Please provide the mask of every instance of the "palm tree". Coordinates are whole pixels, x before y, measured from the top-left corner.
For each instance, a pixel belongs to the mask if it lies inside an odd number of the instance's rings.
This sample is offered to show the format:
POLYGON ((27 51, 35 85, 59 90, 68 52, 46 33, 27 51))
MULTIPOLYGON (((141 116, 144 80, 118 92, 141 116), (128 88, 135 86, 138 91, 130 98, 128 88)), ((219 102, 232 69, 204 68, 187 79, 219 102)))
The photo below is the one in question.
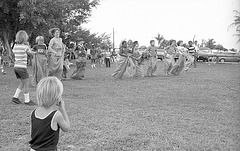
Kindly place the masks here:
POLYGON ((164 36, 158 33, 157 37, 154 38, 158 41, 158 46, 161 47, 162 46, 162 42, 166 39, 163 37, 164 36))
POLYGON ((240 12, 236 10, 233 10, 234 14, 235 13, 237 14, 233 17, 235 18, 233 23, 229 25, 228 30, 230 27, 234 27, 232 26, 236 27, 237 34, 234 34, 234 36, 238 36, 239 38, 237 42, 237 43, 240 42, 240 12))
POLYGON ((215 45, 216 41, 215 43, 214 39, 208 39, 208 41, 206 41, 205 46, 206 47, 207 47, 211 49, 215 49, 213 48, 217 45, 215 45))

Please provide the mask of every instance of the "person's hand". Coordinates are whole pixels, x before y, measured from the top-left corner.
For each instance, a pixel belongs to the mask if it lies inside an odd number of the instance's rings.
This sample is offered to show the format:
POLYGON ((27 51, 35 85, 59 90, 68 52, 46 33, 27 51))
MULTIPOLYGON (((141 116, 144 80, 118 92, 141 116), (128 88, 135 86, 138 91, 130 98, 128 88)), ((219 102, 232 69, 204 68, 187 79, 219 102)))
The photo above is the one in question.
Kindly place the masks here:
POLYGON ((65 111, 65 102, 62 100, 61 100, 58 105, 59 107, 59 111, 61 112, 65 111))

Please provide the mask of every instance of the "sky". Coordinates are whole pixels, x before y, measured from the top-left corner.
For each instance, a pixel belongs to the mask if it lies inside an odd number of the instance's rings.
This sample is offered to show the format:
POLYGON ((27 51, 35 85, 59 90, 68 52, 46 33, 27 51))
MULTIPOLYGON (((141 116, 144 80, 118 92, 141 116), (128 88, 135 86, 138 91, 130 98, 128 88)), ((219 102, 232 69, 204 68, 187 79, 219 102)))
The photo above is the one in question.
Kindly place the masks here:
POLYGON ((240 43, 236 44, 238 37, 232 35, 236 33, 234 26, 233 28, 228 28, 230 24, 234 22, 234 14, 233 10, 240 10, 240 0, 101 0, 100 5, 93 9, 88 23, 83 25, 83 27, 89 29, 93 33, 105 33, 113 35, 113 27, 114 29, 115 45, 118 47, 122 40, 127 40, 132 39, 133 41, 137 40, 139 44, 148 46, 150 40, 155 39, 158 33, 164 36, 164 38, 168 40, 173 39, 177 40, 182 40, 186 43, 194 38, 201 44, 202 39, 208 40, 213 38, 216 42, 216 44, 221 44, 228 49, 234 48, 240 50, 240 43))

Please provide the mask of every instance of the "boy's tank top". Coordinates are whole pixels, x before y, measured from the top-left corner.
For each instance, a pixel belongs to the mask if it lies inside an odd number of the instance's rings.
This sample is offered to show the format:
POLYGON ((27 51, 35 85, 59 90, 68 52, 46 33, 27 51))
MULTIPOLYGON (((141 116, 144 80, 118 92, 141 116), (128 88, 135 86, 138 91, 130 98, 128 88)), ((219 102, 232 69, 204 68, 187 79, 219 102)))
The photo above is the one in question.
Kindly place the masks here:
POLYGON ((31 148, 37 151, 53 151, 57 150, 57 146, 59 138, 59 125, 56 131, 52 130, 51 125, 51 121, 57 110, 51 112, 46 118, 42 119, 37 118, 35 115, 35 110, 34 110, 31 115, 31 141, 29 141, 30 145, 31 148))

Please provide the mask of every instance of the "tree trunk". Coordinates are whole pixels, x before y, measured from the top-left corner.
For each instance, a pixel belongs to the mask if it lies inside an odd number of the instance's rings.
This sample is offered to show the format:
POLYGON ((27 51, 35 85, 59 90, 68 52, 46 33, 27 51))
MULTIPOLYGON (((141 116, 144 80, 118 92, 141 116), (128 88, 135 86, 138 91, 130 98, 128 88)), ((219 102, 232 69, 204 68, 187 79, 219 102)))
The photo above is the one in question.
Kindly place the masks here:
POLYGON ((9 32, 8 34, 7 30, 6 30, 2 32, 3 34, 3 44, 4 48, 7 52, 11 59, 12 61, 13 55, 12 49, 9 43, 9 32))

